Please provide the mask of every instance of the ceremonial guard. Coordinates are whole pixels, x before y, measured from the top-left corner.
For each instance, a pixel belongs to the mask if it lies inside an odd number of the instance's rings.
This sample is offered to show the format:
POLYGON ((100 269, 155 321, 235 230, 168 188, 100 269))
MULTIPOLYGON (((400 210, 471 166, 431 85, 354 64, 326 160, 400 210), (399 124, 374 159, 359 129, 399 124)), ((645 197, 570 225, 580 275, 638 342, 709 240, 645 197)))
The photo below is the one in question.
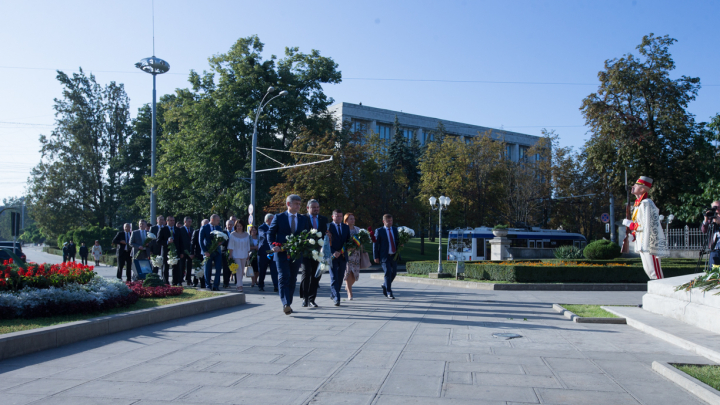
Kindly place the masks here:
POLYGON ((653 179, 642 175, 633 186, 631 192, 636 198, 631 220, 624 218, 623 223, 632 235, 635 242, 635 252, 640 254, 643 266, 650 279, 663 279, 660 257, 670 256, 666 239, 660 221, 658 208, 647 196, 653 184, 653 179))

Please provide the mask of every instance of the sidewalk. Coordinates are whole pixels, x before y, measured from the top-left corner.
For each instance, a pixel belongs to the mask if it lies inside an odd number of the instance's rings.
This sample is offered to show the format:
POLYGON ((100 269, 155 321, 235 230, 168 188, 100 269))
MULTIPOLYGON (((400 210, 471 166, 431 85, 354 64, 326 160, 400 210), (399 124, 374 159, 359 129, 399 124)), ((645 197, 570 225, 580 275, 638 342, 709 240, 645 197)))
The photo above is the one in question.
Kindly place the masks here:
POLYGON ((652 361, 698 362, 705 359, 625 325, 587 325, 572 323, 552 310, 552 302, 627 305, 640 303, 643 292, 483 291, 401 283, 394 285, 395 301, 381 296, 380 282, 363 273, 354 288, 355 299, 334 308, 329 300, 328 277, 322 277, 317 309, 302 308, 296 297, 291 317, 283 314, 278 296, 271 293, 247 294, 247 304, 238 309, 222 310, 128 331, 0 362, 0 387, 4 403, 137 405, 204 404, 445 404, 609 404, 698 405, 699 401, 652 370, 652 361), (523 337, 510 340, 492 337, 496 333, 517 333, 523 337))

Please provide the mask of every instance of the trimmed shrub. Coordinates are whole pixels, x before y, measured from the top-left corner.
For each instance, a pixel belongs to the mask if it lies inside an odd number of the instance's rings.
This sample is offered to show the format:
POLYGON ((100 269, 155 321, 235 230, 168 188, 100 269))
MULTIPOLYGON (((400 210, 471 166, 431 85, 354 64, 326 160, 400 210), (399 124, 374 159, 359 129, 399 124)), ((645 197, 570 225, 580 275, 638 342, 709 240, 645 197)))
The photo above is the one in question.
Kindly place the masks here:
POLYGON ((587 245, 583 252, 584 256, 589 259, 613 259, 617 258, 621 256, 621 250, 620 246, 613 242, 608 240, 598 240, 587 245))
POLYGON ((163 281, 159 276, 159 275, 154 273, 150 273, 145 276, 145 280, 142 282, 142 286, 145 287, 160 287, 165 285, 163 281))
POLYGON ((561 246, 554 250, 554 256, 559 259, 580 259, 584 258, 582 249, 572 245, 564 245, 566 246, 561 246))

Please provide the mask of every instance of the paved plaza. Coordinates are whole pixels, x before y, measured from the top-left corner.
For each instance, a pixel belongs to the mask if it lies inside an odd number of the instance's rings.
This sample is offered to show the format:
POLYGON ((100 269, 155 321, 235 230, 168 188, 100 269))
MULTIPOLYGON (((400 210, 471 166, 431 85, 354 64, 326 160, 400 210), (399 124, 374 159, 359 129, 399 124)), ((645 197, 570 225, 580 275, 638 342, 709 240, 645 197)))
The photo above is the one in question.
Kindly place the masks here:
POLYGON ((564 404, 700 404, 697 399, 650 369, 653 360, 707 363, 705 359, 625 325, 593 325, 572 323, 551 309, 551 303, 639 304, 643 292, 475 291, 397 282, 395 286, 396 301, 383 298, 378 282, 364 273, 355 290, 356 299, 335 307, 330 304, 327 274, 322 278, 319 309, 304 309, 296 297, 293 316, 283 315, 279 298, 273 293, 249 293, 246 305, 116 334, 0 362, 1 404, 361 404, 516 404, 527 403, 564 404), (523 336, 509 341, 491 336, 500 332, 513 332, 523 336))

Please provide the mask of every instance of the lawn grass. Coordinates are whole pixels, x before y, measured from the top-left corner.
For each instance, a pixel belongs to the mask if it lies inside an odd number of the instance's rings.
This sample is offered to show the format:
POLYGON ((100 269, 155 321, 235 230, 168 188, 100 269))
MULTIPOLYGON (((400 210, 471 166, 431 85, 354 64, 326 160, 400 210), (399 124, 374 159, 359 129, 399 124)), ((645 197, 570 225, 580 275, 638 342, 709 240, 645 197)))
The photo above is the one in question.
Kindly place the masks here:
POLYGON ((132 305, 124 307, 89 314, 67 315, 60 316, 28 319, 18 319, 0 320, 0 334, 3 334, 45 327, 82 320, 103 316, 111 315, 177 303, 216 296, 217 294, 207 291, 189 289, 185 289, 181 295, 162 298, 142 298, 132 305))
POLYGON ((676 364, 672 364, 674 367, 699 380, 713 388, 720 391, 720 366, 714 365, 694 365, 676 364))
MULTIPOLYGON (((504 281, 500 281, 486 280, 470 278, 465 277, 462 281, 466 281, 482 283, 503 284, 518 284, 514 282, 504 281)), ((404 276, 422 278, 429 278, 428 274, 420 274, 402 273, 398 273, 398 276, 404 276)), ((447 280, 454 281, 454 278, 444 278, 443 280, 447 280)))
POLYGON ((578 305, 560 304, 563 308, 574 313, 580 317, 603 318, 617 318, 619 317, 601 308, 600 309, 601 305, 578 305))

